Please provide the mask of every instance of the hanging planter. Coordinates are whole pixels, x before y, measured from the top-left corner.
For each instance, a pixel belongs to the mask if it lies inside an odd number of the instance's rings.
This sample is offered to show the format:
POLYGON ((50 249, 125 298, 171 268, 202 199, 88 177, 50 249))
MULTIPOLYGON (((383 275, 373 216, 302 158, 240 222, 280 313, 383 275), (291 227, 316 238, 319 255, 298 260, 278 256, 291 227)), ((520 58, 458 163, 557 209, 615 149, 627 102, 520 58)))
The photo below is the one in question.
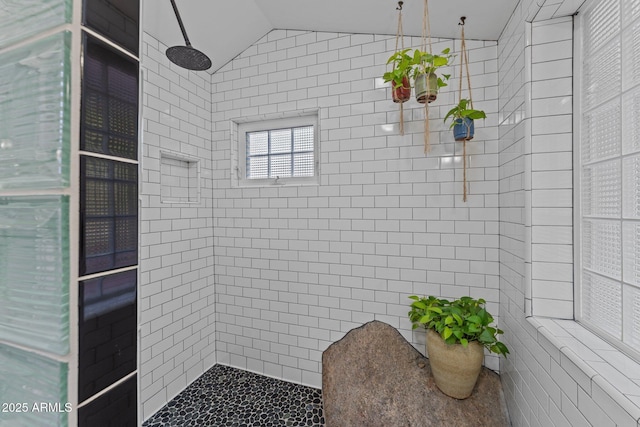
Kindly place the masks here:
POLYGON ((414 53, 413 61, 414 65, 415 93, 416 100, 420 103, 431 102, 436 101, 439 88, 447 86, 446 82, 450 76, 444 74, 440 78, 436 73, 438 68, 449 65, 449 60, 453 57, 449 54, 450 48, 442 50, 441 55, 436 55, 416 49, 414 53))
POLYGON ((461 99, 458 104, 447 113, 444 118, 445 122, 450 118, 453 120, 450 126, 453 130, 455 141, 467 141, 473 139, 474 135, 474 120, 487 118, 485 112, 481 110, 476 110, 472 108, 468 108, 470 101, 469 99, 461 99))
POLYGON ((454 136, 455 141, 472 140, 474 136, 474 123, 473 119, 467 118, 462 119, 458 119, 454 120, 453 128, 454 136))
POLYGON ((438 89, 437 84, 438 78, 435 73, 430 73, 428 77, 426 73, 419 73, 415 78, 415 97, 418 102, 423 104, 427 102, 431 103, 437 99, 438 89))
POLYGON ((412 49, 403 49, 390 56, 386 65, 393 64, 393 70, 383 73, 383 78, 384 82, 391 82, 392 90, 392 98, 394 102, 402 103, 408 101, 411 95, 410 75, 413 65, 413 58, 407 53, 412 49))
POLYGON ((392 98, 393 102, 397 103, 401 103, 405 102, 409 100, 411 95, 411 88, 409 78, 405 76, 402 80, 401 84, 399 86, 394 80, 392 83, 392 98))
POLYGON ((466 50, 466 45, 464 33, 464 26, 466 17, 460 17, 461 35, 461 58, 459 88, 459 103, 449 111, 445 116, 444 121, 450 118, 452 119, 451 127, 454 131, 454 139, 457 141, 462 141, 463 149, 463 202, 467 202, 467 176, 466 172, 467 166, 466 142, 470 140, 474 137, 474 124, 473 120, 486 118, 485 112, 481 110, 475 110, 473 106, 471 82, 469 73, 468 54, 466 50), (469 98, 462 98, 463 71, 466 71, 467 83, 469 98))
POLYGON ((442 55, 435 55, 428 53, 433 51, 432 47, 428 7, 428 0, 424 0, 422 37, 421 50, 416 49, 414 53, 414 77, 416 84, 416 100, 420 103, 424 103, 424 150, 425 154, 431 150, 430 142, 429 109, 429 103, 436 100, 439 87, 446 86, 445 80, 450 77, 447 75, 440 79, 435 72, 439 67, 447 65, 450 58, 449 49, 442 50, 442 55))
POLYGON ((391 90, 393 102, 400 104, 400 125, 399 130, 401 135, 404 135, 404 119, 403 104, 410 99, 411 93, 410 77, 413 66, 413 57, 407 53, 412 49, 404 49, 404 43, 402 25, 402 9, 403 1, 399 1, 397 9, 398 11, 398 25, 396 37, 396 50, 389 58, 387 62, 387 66, 392 64, 392 70, 384 73, 383 78, 384 82, 391 82, 391 90), (399 44, 401 48, 399 51, 399 44))

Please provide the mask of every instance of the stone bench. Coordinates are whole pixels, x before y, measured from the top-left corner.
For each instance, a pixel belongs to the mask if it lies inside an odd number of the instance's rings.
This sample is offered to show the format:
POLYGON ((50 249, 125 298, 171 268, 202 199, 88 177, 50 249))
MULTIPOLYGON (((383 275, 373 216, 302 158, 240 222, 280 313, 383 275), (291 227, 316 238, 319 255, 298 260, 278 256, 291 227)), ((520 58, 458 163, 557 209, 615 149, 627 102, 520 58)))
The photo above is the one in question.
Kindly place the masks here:
POLYGON ((372 321, 347 333, 342 339, 334 343, 322 354, 322 390, 326 427, 424 427, 433 426, 478 427, 482 426, 497 427, 510 425, 499 376, 490 370, 483 368, 473 393, 468 399, 458 400, 444 395, 436 386, 431 373, 428 360, 419 352, 393 327, 383 322, 372 321))

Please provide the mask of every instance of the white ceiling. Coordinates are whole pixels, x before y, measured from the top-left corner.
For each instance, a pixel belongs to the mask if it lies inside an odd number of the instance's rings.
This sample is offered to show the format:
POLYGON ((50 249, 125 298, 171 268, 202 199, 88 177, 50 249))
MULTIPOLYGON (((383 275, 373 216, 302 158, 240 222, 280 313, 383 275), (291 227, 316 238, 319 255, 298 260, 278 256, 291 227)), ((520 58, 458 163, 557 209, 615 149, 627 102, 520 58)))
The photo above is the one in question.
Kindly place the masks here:
MULTIPOLYGON (((213 65, 209 71, 214 72, 273 29, 283 29, 394 35, 397 28, 398 0, 175 0, 189 38, 193 47, 204 52, 211 58, 213 65)), ((461 16, 466 16, 465 36, 470 39, 497 40, 518 2, 514 0, 433 0, 428 4, 432 37, 458 38, 460 34, 458 23, 461 16)), ((184 41, 169 0, 142 0, 142 29, 157 38, 167 46, 184 45, 184 41)), ((421 36, 422 30, 424 1, 420 0, 405 0, 403 6, 403 26, 405 35, 421 36)))

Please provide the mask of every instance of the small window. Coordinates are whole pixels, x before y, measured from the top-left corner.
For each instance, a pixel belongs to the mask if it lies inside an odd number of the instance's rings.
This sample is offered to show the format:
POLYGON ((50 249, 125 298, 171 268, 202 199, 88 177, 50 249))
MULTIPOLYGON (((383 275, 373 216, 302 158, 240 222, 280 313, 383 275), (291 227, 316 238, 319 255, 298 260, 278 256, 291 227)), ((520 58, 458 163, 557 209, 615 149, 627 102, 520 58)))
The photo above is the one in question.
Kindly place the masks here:
POLYGON ((317 115, 308 115, 288 118, 237 124, 238 159, 237 163, 238 179, 239 184, 247 186, 258 185, 274 185, 317 183, 318 171, 317 162, 318 142, 317 115))

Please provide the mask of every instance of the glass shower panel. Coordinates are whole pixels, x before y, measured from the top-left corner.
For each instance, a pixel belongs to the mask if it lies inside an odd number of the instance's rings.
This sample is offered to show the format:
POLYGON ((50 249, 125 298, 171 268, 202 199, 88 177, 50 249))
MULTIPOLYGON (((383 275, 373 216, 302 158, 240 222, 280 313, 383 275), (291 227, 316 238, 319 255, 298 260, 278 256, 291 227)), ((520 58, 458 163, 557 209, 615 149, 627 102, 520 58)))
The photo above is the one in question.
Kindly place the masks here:
POLYGON ((82 89, 81 150, 131 159, 137 159, 138 139, 138 62, 93 37, 85 35, 85 50, 83 70, 82 89))
POLYGON ((80 354, 79 361, 79 397, 81 402, 90 397, 124 377, 136 369, 137 296, 137 270, 130 270, 80 282, 79 304, 80 308, 79 329, 80 354))
POLYGON ((67 378, 68 368, 66 363, 58 362, 8 346, 0 345, 0 391, 1 401, 8 404, 15 403, 22 405, 27 411, 22 412, 10 411, 0 411, 0 426, 35 426, 62 427, 68 425, 68 413, 71 409, 67 395, 67 378), (46 404, 48 408, 43 408, 41 404, 46 404))
POLYGON ((138 427, 137 412, 137 375, 135 375, 78 409, 79 427, 111 426, 126 427, 138 427))
POLYGON ((89 156, 81 156, 81 190, 80 209, 81 215, 80 276, 138 264, 137 192, 138 188, 137 165, 89 156))
POLYGON ((67 354, 69 347, 69 251, 68 196, 15 196, 11 197, 0 197, 0 273, 0 339, 61 355, 67 354))
POLYGON ((136 55, 138 54, 139 46, 139 18, 140 0, 129 0, 125 1, 117 0, 85 0, 83 21, 85 25, 110 39, 136 55))
POLYGON ((7 52, 0 55, 0 189, 28 189, 61 188, 69 185, 70 104, 70 56, 71 34, 67 32, 60 32, 47 38, 7 52))
POLYGON ((0 48, 5 47, 15 42, 37 34, 43 31, 57 26, 62 24, 71 22, 72 0, 5 0, 0 3, 0 28, 2 28, 2 32, 0 32, 0 48))

